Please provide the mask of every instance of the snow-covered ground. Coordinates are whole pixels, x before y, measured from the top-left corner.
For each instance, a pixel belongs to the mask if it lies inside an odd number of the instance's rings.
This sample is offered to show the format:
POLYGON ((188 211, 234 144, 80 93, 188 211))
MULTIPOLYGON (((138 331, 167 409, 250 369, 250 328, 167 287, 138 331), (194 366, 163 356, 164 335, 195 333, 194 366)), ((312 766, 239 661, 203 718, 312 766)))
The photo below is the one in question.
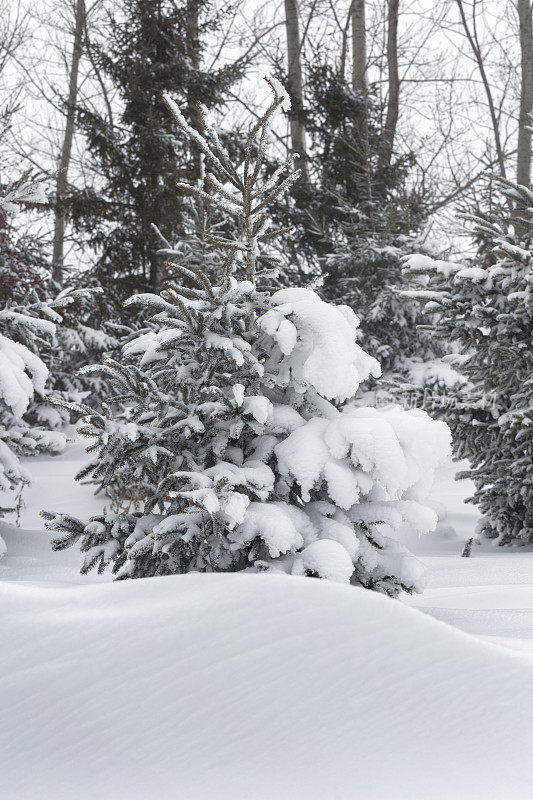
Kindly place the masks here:
POLYGON ((438 472, 436 483, 431 496, 439 513, 445 514, 435 533, 416 540, 406 539, 408 545, 426 566, 428 578, 427 587, 421 595, 405 596, 405 602, 469 633, 489 638, 489 640, 533 655, 533 552, 531 548, 501 550, 489 544, 473 547, 471 558, 459 558, 465 541, 472 536, 479 513, 474 505, 464 503, 464 499, 473 493, 474 487, 470 481, 455 481, 455 472, 467 466, 450 463, 438 472))
POLYGON ((73 476, 84 456, 82 445, 73 443, 63 456, 30 460, 35 485, 25 490, 20 530, 0 523, 9 551, 0 564, 0 796, 10 800, 74 800, 99 797, 105 800, 285 798, 367 798, 379 800, 525 800, 530 797, 530 744, 533 733, 533 552, 474 547, 471 559, 460 558, 463 542, 472 535, 478 512, 462 502, 472 487, 453 481, 454 464, 439 471, 433 496, 442 519, 436 534, 407 542, 429 569, 428 587, 422 595, 403 597, 401 603, 371 593, 318 580, 268 575, 195 575, 110 584, 110 576, 79 576, 80 555, 74 549, 52 554, 38 512, 43 507, 86 517, 106 503, 93 497, 90 488, 74 485, 73 476))

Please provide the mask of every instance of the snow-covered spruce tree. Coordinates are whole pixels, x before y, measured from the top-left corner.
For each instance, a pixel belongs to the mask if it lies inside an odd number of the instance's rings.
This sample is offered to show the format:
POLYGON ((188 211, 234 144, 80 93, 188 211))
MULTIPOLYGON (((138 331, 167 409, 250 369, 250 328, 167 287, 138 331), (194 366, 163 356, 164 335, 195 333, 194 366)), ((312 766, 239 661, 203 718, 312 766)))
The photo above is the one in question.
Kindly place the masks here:
POLYGON ((38 351, 48 349, 55 333, 55 325, 60 319, 46 303, 38 301, 27 305, 10 305, 0 310, 0 452, 4 452, 5 460, 0 459, 0 488, 6 490, 15 486, 28 477, 14 455, 31 455, 43 452, 60 452, 65 444, 65 437, 61 434, 47 430, 40 426, 31 424, 25 415, 34 398, 43 396, 49 371, 38 351))
MULTIPOLYGON (((47 349, 54 334, 58 315, 44 302, 35 297, 30 301, 19 301, 8 296, 9 283, 5 281, 0 306, 0 491, 5 492, 18 488, 30 481, 30 476, 19 460, 20 455, 32 455, 42 452, 59 452, 64 448, 65 438, 61 433, 49 431, 38 425, 31 424, 24 416, 35 397, 42 396, 48 375, 48 370, 39 353, 47 349)), ((40 202, 44 200, 41 189, 30 182, 21 182, 0 199, 0 273, 15 264, 20 266, 18 251, 11 241, 11 236, 6 214, 17 210, 19 204, 27 202, 40 202)), ((31 289, 36 274, 32 268, 20 273, 29 281, 27 288, 31 289)), ((11 509, 0 508, 0 516, 11 509)), ((5 550, 0 539, 0 552, 5 550)))
MULTIPOLYGON (((54 332, 39 341, 29 337, 28 343, 33 352, 42 359, 48 370, 47 387, 66 400, 87 402, 92 405, 98 403, 102 397, 105 386, 97 376, 76 376, 74 371, 118 348, 118 340, 109 320, 117 317, 111 311, 101 288, 96 286, 94 280, 85 275, 75 276, 68 287, 63 289, 51 279, 48 260, 39 242, 29 236, 17 236, 5 218, 0 218, 0 311, 8 308, 23 315, 41 318, 44 313, 54 322, 54 332)), ((53 408, 45 402, 39 393, 34 393, 23 418, 30 423, 58 429, 68 422, 69 414, 64 410, 53 408)))
POLYGON ((81 571, 112 564, 118 578, 204 571, 275 570, 348 582, 391 594, 422 589, 424 569, 394 538, 404 522, 423 533, 437 523, 435 513, 418 502, 419 494, 428 488, 433 469, 449 451, 449 431, 443 423, 433 421, 423 412, 392 408, 382 412, 349 404, 364 379, 380 374, 379 364, 356 343, 358 320, 350 307, 328 305, 311 289, 282 289, 270 294, 267 287, 276 269, 268 249, 272 238, 287 231, 271 230, 266 209, 299 177, 291 154, 268 180, 261 179, 261 168, 273 115, 287 100, 279 82, 268 80, 275 99, 250 133, 244 162, 235 169, 205 116, 205 136, 192 129, 170 97, 166 100, 183 131, 199 145, 209 169, 206 192, 194 186, 181 185, 203 202, 220 208, 234 219, 235 237, 212 235, 215 246, 227 252, 218 286, 200 268, 194 271, 173 264, 183 283, 169 282, 159 295, 142 293, 128 300, 151 310, 153 329, 126 344, 123 360, 89 368, 106 374, 116 390, 116 402, 129 404, 129 422, 117 421, 110 402, 99 415, 84 407, 81 432, 93 439, 94 461, 81 473, 104 487, 117 478, 147 494, 143 512, 94 516, 88 523, 66 515, 44 512, 48 527, 60 534, 52 544, 58 550, 79 541, 86 557, 81 571), (249 158, 256 141, 256 157, 249 158))
POLYGON ((505 200, 494 213, 471 216, 479 246, 478 257, 468 266, 413 256, 407 262, 407 270, 414 280, 423 282, 423 287, 409 293, 421 300, 433 318, 432 334, 456 345, 457 354, 444 357, 446 361, 462 375, 464 381, 452 383, 447 390, 449 402, 442 405, 442 415, 452 428, 456 459, 469 459, 472 468, 457 475, 474 480, 476 491, 470 501, 476 503, 484 515, 479 528, 481 533, 501 545, 533 543, 533 226, 533 193, 528 189, 500 179, 493 179, 501 188, 505 200))

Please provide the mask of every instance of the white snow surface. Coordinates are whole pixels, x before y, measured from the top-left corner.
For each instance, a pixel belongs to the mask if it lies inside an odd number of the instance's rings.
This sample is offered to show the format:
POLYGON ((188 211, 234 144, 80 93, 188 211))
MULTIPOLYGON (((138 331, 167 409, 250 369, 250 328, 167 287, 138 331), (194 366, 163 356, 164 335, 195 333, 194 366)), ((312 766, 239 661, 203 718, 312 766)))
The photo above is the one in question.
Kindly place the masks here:
POLYGON ((1 684, 0 769, 4 796, 10 800, 95 800, 145 800, 152 797, 227 800, 274 798, 351 798, 355 795, 377 800, 445 798, 530 798, 530 743, 533 732, 533 661, 483 643, 376 593, 323 581, 277 575, 193 575, 65 588, 6 582, 0 585, 1 684))
POLYGON ((352 560, 344 546, 332 539, 319 539, 306 547, 296 558, 292 574, 298 574, 298 568, 301 564, 301 574, 304 575, 308 571, 328 580, 344 583, 348 583, 354 570, 352 560))
POLYGON ((426 361, 413 358, 405 361, 409 382, 422 387, 427 387, 452 388, 460 385, 464 386, 467 382, 466 378, 455 370, 450 362, 440 358, 431 359, 426 361))
POLYGON ((265 503, 251 502, 247 509, 246 516, 235 532, 229 534, 230 538, 237 544, 241 545, 250 543, 256 536, 261 536, 267 547, 271 557, 275 558, 282 553, 301 547, 303 543, 302 528, 310 527, 309 521, 304 513, 299 509, 282 502, 271 502, 265 503))
MULTIPOLYGON (((78 574, 81 557, 76 548, 52 554, 46 531, 18 529, 0 522, 8 547, 0 566, 0 797, 12 800, 149 800, 153 797, 195 800, 296 800, 363 797, 378 800, 530 800, 530 744, 533 731, 533 551, 474 547, 470 558, 459 557, 465 540, 472 535, 479 513, 462 499, 473 491, 469 481, 454 482, 453 474, 467 464, 439 466, 431 503, 439 519, 435 532, 420 537, 406 524, 403 539, 429 570, 427 591, 395 602, 375 593, 328 581, 277 574, 194 575, 111 583, 110 575, 78 574)), ((40 529, 39 508, 48 506, 87 518, 107 501, 92 497, 90 488, 74 485, 73 475, 83 460, 81 444, 73 444, 61 456, 24 459, 24 466, 33 473, 33 485, 25 489, 21 525, 40 529)), ((341 526, 331 518, 327 534, 329 551, 341 526)), ((309 550, 305 528, 293 521, 309 550)))

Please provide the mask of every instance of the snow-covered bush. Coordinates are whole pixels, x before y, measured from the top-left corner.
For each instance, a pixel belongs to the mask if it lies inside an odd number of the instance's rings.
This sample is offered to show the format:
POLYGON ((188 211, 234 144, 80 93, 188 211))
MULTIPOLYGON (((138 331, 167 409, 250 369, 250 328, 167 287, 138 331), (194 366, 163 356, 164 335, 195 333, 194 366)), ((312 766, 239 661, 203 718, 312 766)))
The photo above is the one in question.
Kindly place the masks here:
POLYGON ((450 382, 446 390, 448 402, 441 405, 442 415, 451 427, 454 438, 456 459, 469 459, 472 468, 457 477, 471 477, 477 489, 471 501, 477 504, 484 515, 479 531, 503 545, 533 542, 533 319, 533 194, 528 188, 498 180, 505 200, 495 213, 471 217, 480 247, 473 264, 464 265, 415 256, 407 261, 407 269, 413 280, 423 285, 409 294, 419 298, 432 318, 431 334, 456 345, 456 353, 445 357, 445 362, 460 373, 462 381, 450 382))
POLYGON ((114 484, 136 488, 137 496, 145 498, 142 511, 96 516, 87 523, 67 515, 43 512, 49 527, 61 534, 53 543, 58 550, 80 540, 85 556, 82 571, 111 564, 118 578, 201 571, 274 570, 347 582, 392 594, 422 589, 423 568, 394 538, 404 522, 422 533, 436 525, 436 514, 418 502, 429 486, 434 468, 449 452, 449 432, 445 424, 433 421, 422 411, 378 410, 352 405, 361 382, 380 375, 380 364, 357 344, 358 319, 349 307, 326 304, 311 288, 267 289, 277 267, 268 247, 273 237, 286 231, 271 230, 266 210, 299 177, 291 154, 269 179, 263 180, 261 168, 272 118, 285 100, 276 84, 270 83, 275 99, 249 136, 244 163, 235 169, 206 118, 204 137, 190 127, 173 101, 166 99, 180 126, 198 144, 212 172, 206 175, 206 189, 182 185, 200 201, 221 208, 234 222, 235 237, 213 234, 211 241, 228 254, 221 266, 221 283, 214 283, 202 269, 190 270, 177 263, 171 266, 182 282, 169 281, 160 293, 133 296, 128 303, 145 306, 152 314, 149 329, 124 344, 123 358, 86 369, 107 376, 116 393, 100 414, 78 405, 83 417, 80 432, 91 438, 95 459, 80 473, 105 489, 114 484), (127 415, 114 413, 126 404, 127 415))

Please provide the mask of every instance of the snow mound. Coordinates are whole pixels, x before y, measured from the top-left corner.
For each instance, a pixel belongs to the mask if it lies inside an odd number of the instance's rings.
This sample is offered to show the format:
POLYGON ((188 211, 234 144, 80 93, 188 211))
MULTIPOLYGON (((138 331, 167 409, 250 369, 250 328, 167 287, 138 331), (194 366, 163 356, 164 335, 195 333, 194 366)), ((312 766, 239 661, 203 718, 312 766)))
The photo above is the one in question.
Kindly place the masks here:
POLYGON ((533 663, 528 658, 488 645, 376 593, 323 581, 279 575, 192 575, 46 590, 27 583, 0 583, 0 676, 0 771, 3 795, 10 800, 107 800, 160 798, 284 800, 363 797, 367 800, 530 798, 530 744, 533 731, 533 663))
MULTIPOLYGON (((296 560, 296 570, 299 565, 301 570, 299 574, 304 575, 306 571, 319 577, 348 584, 354 570, 354 566, 346 549, 336 540, 322 539, 311 543, 299 555, 296 560)), ((297 574, 294 568, 292 574, 297 574)))

